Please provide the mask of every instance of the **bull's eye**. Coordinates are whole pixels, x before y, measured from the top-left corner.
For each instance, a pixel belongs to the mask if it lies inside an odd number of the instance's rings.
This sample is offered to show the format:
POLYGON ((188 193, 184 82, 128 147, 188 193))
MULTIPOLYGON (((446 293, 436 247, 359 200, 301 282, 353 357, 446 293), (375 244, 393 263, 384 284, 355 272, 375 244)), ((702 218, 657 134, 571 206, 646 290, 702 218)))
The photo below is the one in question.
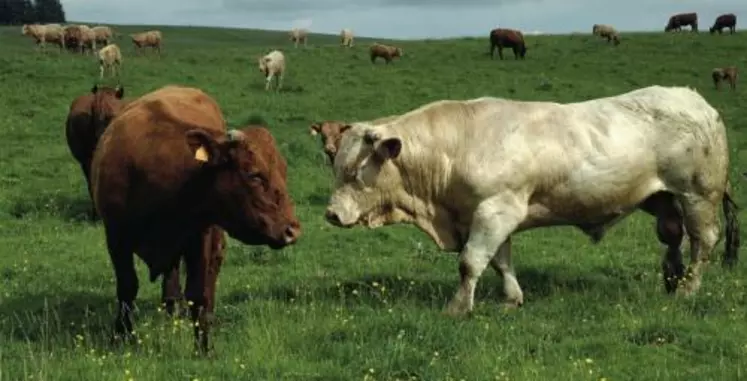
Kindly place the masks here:
POLYGON ((260 174, 255 172, 251 172, 246 174, 246 179, 251 182, 257 183, 262 181, 262 178, 260 174))
POLYGON ((346 176, 350 179, 352 179, 357 180, 358 176, 358 170, 355 168, 350 168, 346 170, 346 176))

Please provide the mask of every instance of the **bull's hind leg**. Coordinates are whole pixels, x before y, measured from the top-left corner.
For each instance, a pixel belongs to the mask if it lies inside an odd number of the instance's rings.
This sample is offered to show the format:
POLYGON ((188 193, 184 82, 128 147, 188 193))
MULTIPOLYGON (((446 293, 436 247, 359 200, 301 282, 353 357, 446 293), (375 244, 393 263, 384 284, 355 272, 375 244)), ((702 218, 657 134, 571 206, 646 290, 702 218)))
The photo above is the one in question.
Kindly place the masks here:
POLYGON ((169 271, 164 273, 162 277, 162 295, 161 300, 168 315, 173 316, 177 306, 183 299, 180 282, 180 271, 181 257, 178 257, 176 262, 169 271))
POLYGON ((527 210, 526 204, 519 201, 511 194, 505 194, 484 201, 480 204, 475 212, 468 240, 459 257, 460 285, 456 293, 447 306, 446 313, 452 316, 461 316, 469 314, 473 310, 475 289, 479 278, 496 253, 513 232, 521 221, 525 218, 527 210))
MULTIPOLYGON (((700 288, 702 272, 705 264, 709 259, 720 238, 720 224, 718 220, 718 208, 720 200, 716 199, 710 199, 700 195, 690 194, 682 197, 681 202, 683 209, 685 227, 690 239, 691 248, 690 261, 683 282, 681 292, 685 295, 691 295, 700 288)), ((721 195, 715 191, 711 193, 721 195)))
POLYGON ((138 292, 139 286, 139 282, 135 269, 133 249, 126 244, 122 236, 117 233, 118 229, 107 228, 106 236, 108 249, 115 273, 118 306, 117 317, 114 323, 115 340, 119 336, 124 336, 127 338, 131 338, 133 326, 132 323, 132 312, 134 308, 134 302, 138 292))
POLYGON ((661 243, 667 246, 665 252, 661 265, 665 289, 669 294, 675 291, 678 283, 682 278, 684 274, 684 266, 682 262, 682 258, 681 247, 684 235, 683 226, 683 218, 676 206, 674 197, 671 193, 659 192, 646 199, 642 205, 642 209, 656 217, 656 229, 657 237, 661 243))
POLYGON ((511 258, 511 238, 510 235, 502 245, 499 248, 495 256, 491 259, 490 264, 493 269, 502 275, 503 279, 503 288, 506 296, 505 305, 511 308, 521 306, 523 303, 523 293, 517 279, 511 258))

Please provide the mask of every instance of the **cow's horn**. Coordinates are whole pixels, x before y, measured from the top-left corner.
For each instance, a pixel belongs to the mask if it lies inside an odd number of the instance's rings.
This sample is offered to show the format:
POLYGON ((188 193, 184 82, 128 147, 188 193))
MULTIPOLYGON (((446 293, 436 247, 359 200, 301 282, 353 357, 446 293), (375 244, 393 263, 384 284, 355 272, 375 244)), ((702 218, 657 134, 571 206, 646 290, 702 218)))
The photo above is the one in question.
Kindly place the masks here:
POLYGON ((227 132, 228 139, 231 141, 242 140, 246 137, 245 136, 242 131, 234 129, 232 129, 227 132))

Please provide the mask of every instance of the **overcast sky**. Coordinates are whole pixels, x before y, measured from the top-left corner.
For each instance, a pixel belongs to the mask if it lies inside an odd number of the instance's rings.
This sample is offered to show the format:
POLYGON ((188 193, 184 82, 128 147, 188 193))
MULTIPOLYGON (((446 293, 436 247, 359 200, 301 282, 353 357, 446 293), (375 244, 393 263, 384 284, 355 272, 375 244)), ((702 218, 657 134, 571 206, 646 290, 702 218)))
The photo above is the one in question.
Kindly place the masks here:
POLYGON ((565 33, 577 31, 590 32, 592 23, 612 24, 620 30, 649 30, 662 31, 669 16, 674 13, 698 11, 700 28, 707 30, 717 15, 730 12, 740 15, 747 13, 747 1, 743 0, 120 0, 61 0, 69 20, 93 23, 221 26, 266 29, 286 30, 294 26, 308 27, 314 32, 337 34, 344 27, 352 28, 356 35, 387 38, 439 38, 461 36, 482 36, 496 26, 515 28, 526 32, 565 33))

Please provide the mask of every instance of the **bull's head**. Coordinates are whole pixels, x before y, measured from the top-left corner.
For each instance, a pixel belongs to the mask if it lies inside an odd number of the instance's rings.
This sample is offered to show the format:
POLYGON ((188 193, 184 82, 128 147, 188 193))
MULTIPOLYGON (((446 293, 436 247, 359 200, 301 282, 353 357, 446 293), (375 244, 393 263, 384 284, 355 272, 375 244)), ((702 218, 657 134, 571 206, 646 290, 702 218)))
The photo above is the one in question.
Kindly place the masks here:
POLYGON ((229 235, 249 245, 258 245, 265 244, 276 250, 297 241, 301 233, 301 225, 294 213, 294 204, 288 192, 286 183, 287 169, 286 161, 278 150, 274 139, 266 128, 247 128, 242 130, 230 130, 225 137, 216 137, 201 129, 194 129, 187 132, 187 140, 196 160, 202 162, 202 168, 207 176, 214 179, 211 195, 208 195, 209 210, 217 224, 225 229, 229 235))
POLYGON ((401 206, 401 199, 406 196, 400 171, 395 161, 401 154, 403 143, 399 137, 384 137, 385 130, 380 126, 376 127, 360 124, 352 127, 343 137, 334 164, 336 187, 324 216, 330 224, 341 227, 351 227, 357 224, 372 227, 408 220, 409 215, 401 206))
POLYGON ((107 87, 100 87, 95 84, 92 88, 93 100, 91 106, 91 113, 94 124, 94 128, 97 139, 98 139, 111 121, 121 109, 123 105, 122 98, 124 94, 124 88, 119 85, 115 88, 107 87))
POLYGON ((267 75, 269 68, 268 70, 268 65, 271 61, 271 58, 264 56, 266 57, 259 57, 258 60, 258 65, 259 71, 267 75))

